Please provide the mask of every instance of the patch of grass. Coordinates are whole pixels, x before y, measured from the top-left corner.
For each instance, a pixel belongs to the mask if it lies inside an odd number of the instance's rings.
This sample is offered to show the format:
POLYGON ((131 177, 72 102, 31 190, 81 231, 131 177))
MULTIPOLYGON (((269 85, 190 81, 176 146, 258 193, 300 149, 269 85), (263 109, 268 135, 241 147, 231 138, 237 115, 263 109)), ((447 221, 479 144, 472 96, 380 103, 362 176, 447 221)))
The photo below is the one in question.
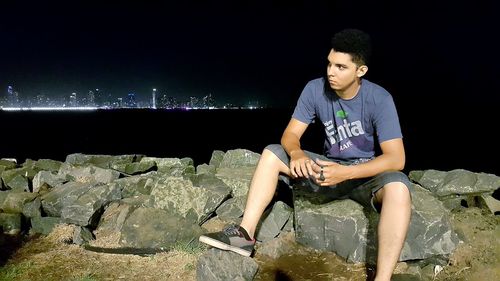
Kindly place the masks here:
POLYGON ((32 264, 31 262, 24 262, 26 263, 17 264, 13 264, 3 267, 0 268, 0 281, 9 281, 16 280, 19 275, 20 275, 29 269, 32 264))
POLYGON ((71 280, 72 281, 96 281, 100 280, 98 279, 91 274, 86 274, 84 275, 71 280))
POLYGON ((194 268, 196 268, 194 264, 190 263, 189 263, 185 265, 184 268, 186 271, 191 271, 196 269, 194 268))
POLYGON ((208 247, 204 244, 200 243, 197 241, 192 240, 188 242, 184 241, 185 242, 178 242, 173 246, 171 250, 177 250, 177 251, 195 255, 204 252, 207 248, 208 247))

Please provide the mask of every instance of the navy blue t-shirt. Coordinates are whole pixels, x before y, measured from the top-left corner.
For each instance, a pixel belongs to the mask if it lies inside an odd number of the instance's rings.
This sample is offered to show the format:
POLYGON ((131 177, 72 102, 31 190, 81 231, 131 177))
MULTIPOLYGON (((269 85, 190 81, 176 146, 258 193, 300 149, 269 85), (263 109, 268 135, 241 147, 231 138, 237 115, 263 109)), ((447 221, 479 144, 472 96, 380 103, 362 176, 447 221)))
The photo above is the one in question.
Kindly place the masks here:
POLYGON ((323 123, 325 131, 324 155, 333 160, 353 162, 365 162, 375 157, 375 144, 389 140, 402 137, 397 111, 391 95, 382 87, 363 78, 360 89, 355 97, 349 100, 341 99, 325 82, 325 78, 318 78, 308 82, 301 94, 294 111, 292 117, 309 125, 316 117, 323 123))

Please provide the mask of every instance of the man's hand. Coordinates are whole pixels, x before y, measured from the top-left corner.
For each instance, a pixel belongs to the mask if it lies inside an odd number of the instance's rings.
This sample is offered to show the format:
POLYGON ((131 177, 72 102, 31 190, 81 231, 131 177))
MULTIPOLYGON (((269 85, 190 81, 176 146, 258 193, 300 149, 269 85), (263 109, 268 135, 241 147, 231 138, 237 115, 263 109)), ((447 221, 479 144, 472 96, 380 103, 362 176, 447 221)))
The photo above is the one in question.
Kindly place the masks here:
POLYGON ((308 177, 312 175, 314 175, 312 166, 314 162, 301 150, 297 150, 290 154, 291 159, 290 162, 290 169, 291 173, 294 178, 303 177, 308 177))
POLYGON ((327 161, 316 159, 311 166, 314 173, 312 174, 315 179, 317 184, 321 186, 331 186, 339 183, 349 179, 349 166, 345 166, 331 161, 327 161))

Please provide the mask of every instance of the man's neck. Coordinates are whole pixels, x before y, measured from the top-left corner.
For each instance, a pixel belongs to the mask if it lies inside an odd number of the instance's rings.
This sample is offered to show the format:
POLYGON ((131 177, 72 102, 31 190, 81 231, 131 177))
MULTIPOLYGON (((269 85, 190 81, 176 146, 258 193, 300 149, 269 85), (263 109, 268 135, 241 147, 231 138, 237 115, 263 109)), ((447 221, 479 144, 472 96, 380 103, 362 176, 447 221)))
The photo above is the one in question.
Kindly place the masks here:
POLYGON ((347 100, 353 99, 358 93, 361 86, 361 80, 356 80, 358 81, 355 81, 346 89, 342 91, 336 91, 337 95, 341 98, 347 100))

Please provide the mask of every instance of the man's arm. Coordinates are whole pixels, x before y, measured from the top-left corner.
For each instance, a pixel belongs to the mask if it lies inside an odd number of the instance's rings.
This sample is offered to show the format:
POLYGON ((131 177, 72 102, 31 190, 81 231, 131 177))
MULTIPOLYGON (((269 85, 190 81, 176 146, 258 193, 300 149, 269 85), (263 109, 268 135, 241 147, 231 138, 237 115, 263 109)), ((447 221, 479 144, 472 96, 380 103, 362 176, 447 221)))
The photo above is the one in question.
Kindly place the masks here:
POLYGON ((307 128, 308 124, 302 122, 292 117, 282 136, 281 140, 281 144, 286 152, 290 157, 290 172, 293 177, 303 177, 307 176, 312 173, 312 169, 309 158, 304 152, 301 148, 300 139, 307 128))
POLYGON ((352 178, 361 178, 370 177, 381 173, 387 171, 394 170, 398 171, 403 169, 405 165, 405 152, 403 142, 401 138, 396 139, 388 140, 381 143, 380 146, 383 153, 372 160, 358 165, 350 166, 352 170, 351 173, 352 178))
POLYGON ((317 179, 319 179, 319 174, 321 169, 318 165, 323 166, 323 173, 326 181, 318 181, 323 186, 329 186, 350 179, 364 178, 376 175, 386 171, 395 170, 403 170, 405 163, 405 154, 403 142, 401 138, 385 141, 380 144, 382 154, 370 161, 356 165, 346 166, 327 161, 316 161, 317 165, 312 165, 317 179))

